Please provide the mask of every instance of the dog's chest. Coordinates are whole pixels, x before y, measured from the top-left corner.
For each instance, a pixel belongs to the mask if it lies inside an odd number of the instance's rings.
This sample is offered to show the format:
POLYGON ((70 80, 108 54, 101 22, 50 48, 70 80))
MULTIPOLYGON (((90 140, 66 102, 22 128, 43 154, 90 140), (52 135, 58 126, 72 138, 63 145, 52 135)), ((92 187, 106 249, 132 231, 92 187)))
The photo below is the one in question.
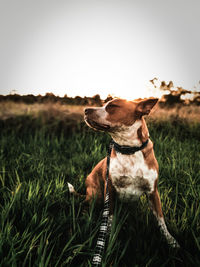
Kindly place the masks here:
POLYGON ((120 199, 127 201, 132 200, 136 200, 145 192, 149 193, 153 191, 154 187, 155 180, 157 179, 157 173, 154 169, 149 169, 144 159, 142 151, 139 151, 132 155, 125 155, 118 153, 116 157, 110 159, 110 176, 114 187, 120 199))

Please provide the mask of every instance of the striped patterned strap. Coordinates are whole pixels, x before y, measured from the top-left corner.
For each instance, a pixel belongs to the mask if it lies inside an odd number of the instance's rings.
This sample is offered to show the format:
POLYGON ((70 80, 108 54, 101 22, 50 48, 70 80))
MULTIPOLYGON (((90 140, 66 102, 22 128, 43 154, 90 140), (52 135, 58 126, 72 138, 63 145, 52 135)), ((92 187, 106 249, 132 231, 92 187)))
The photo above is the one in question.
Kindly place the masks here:
POLYGON ((92 260, 92 266, 95 267, 101 266, 103 252, 105 247, 106 238, 108 231, 109 210, 109 198, 108 183, 109 175, 110 157, 113 144, 111 143, 109 146, 108 152, 107 155, 107 161, 106 180, 106 195, 104 203, 104 208, 102 216, 102 221, 100 227, 99 234, 96 245, 95 252, 95 253, 92 260))

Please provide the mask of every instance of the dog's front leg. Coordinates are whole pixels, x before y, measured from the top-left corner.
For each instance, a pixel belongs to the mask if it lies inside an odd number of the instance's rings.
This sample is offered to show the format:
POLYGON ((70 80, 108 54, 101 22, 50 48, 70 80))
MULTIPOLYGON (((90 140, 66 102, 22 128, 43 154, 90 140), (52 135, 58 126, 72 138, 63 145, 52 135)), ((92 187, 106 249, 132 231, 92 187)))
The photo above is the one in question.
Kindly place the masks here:
POLYGON ((165 236, 166 239, 168 244, 172 247, 174 248, 178 248, 180 247, 178 243, 174 238, 169 232, 165 223, 164 217, 162 211, 160 197, 157 189, 155 189, 149 196, 149 198, 150 206, 157 220, 158 224, 160 228, 161 233, 165 236))

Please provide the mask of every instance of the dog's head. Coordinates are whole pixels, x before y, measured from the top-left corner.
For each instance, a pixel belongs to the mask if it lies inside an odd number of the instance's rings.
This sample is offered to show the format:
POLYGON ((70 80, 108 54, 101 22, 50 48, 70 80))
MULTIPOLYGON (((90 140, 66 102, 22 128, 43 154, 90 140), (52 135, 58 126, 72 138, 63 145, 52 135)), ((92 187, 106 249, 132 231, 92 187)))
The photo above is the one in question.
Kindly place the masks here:
POLYGON ((89 127, 94 128, 92 129, 103 131, 107 131, 111 133, 119 132, 132 126, 136 121, 141 120, 143 115, 148 115, 155 104, 157 103, 158 99, 156 98, 148 98, 148 99, 129 101, 122 99, 114 99, 108 102, 102 107, 95 107, 85 109, 85 121, 89 127))

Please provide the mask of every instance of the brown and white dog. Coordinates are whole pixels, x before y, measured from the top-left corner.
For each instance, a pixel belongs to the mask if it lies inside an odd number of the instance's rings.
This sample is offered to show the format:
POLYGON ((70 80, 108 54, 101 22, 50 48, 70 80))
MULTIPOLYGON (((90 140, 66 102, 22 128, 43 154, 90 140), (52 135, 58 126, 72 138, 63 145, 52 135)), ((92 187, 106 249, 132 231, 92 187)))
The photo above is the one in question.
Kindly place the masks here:
MULTIPOLYGON (((85 121, 88 126, 96 130, 104 131, 109 133, 114 141, 121 146, 139 147, 148 140, 146 147, 130 155, 122 154, 116 151, 113 146, 110 159, 109 180, 108 186, 110 202, 110 223, 112 220, 114 200, 116 196, 123 201, 135 201, 144 193, 148 196, 151 209, 156 218, 161 231, 164 235, 169 245, 173 247, 179 247, 178 243, 171 235, 168 231, 163 216, 160 199, 157 187, 158 181, 158 164, 154 154, 153 145, 152 141, 149 138, 149 133, 143 116, 149 114, 151 110, 158 100, 157 98, 150 98, 138 101, 129 101, 122 99, 114 99, 105 104, 103 107, 94 107, 85 109, 85 121)), ((105 188, 103 193, 102 190, 102 183, 106 184, 106 172, 107 162, 105 158, 99 162, 88 176, 86 180, 86 201, 90 202, 95 197, 99 199, 105 196, 105 188)), ((69 191, 74 192, 73 186, 69 184, 69 191)))

